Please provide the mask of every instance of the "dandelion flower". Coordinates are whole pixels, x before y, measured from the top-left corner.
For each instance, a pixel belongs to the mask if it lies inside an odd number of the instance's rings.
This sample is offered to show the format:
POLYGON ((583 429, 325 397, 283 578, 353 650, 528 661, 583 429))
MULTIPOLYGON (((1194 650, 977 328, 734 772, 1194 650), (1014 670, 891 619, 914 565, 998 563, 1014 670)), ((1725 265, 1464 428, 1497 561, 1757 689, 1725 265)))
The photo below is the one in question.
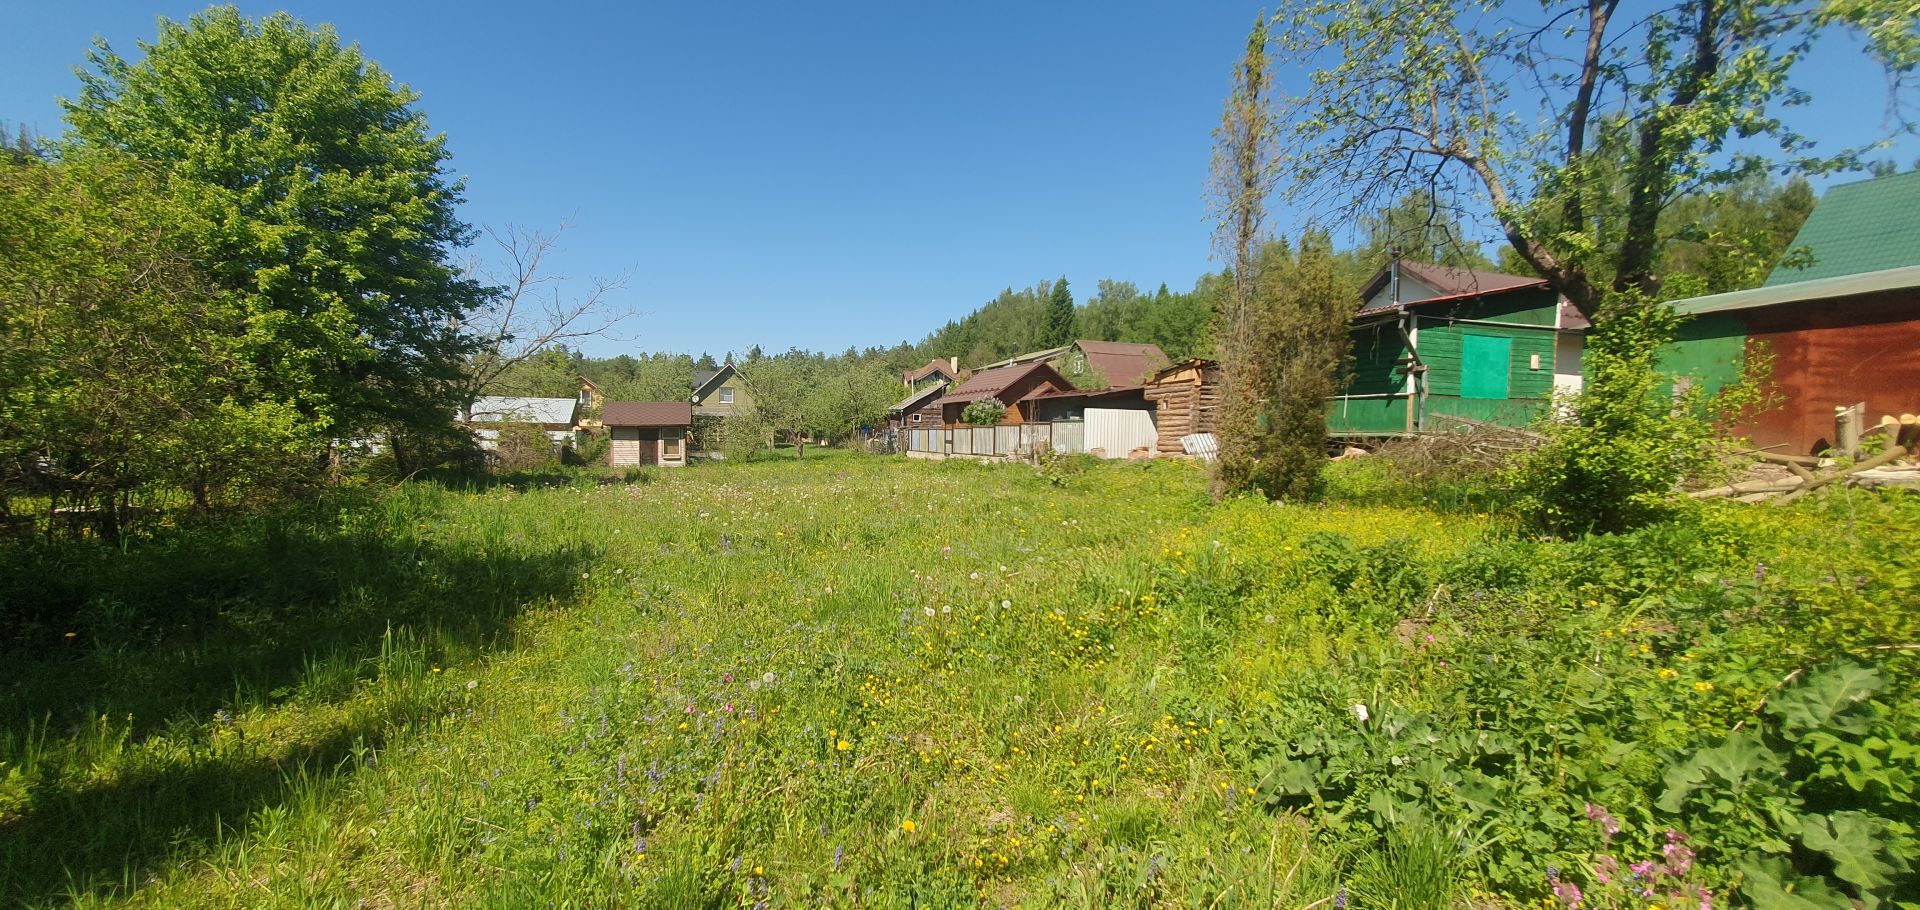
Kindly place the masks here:
POLYGON ((836 747, 837 750, 842 752, 850 750, 851 746, 849 741, 842 739, 837 742, 836 747))
POLYGON ((901 827, 902 831, 910 834, 916 831, 917 827, 916 823, 910 819, 902 820, 901 827))

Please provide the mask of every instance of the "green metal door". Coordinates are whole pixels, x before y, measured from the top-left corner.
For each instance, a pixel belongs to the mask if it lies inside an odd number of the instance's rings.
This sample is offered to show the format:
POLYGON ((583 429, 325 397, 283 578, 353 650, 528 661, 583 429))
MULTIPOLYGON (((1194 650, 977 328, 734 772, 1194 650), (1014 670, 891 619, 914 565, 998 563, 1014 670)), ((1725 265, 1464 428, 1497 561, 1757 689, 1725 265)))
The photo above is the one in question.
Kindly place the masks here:
POLYGON ((1462 334, 1462 365, 1461 394, 1463 398, 1504 399, 1509 398, 1509 379, 1512 339, 1507 337, 1471 334, 1462 334))

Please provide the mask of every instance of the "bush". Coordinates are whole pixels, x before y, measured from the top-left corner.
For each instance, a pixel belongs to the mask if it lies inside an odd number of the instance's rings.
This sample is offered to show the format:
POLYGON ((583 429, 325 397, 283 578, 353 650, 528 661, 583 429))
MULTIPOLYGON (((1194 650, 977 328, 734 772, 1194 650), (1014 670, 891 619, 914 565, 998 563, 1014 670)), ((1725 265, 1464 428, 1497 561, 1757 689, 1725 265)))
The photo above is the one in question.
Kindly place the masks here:
POLYGON ((996 400, 989 398, 977 400, 968 404, 961 413, 961 420, 970 425, 978 427, 995 426, 1004 416, 1007 408, 996 400))
MULTIPOLYGON (((1667 378, 1656 365, 1660 348, 1674 337, 1680 317, 1669 307, 1630 296, 1610 300, 1602 310, 1584 358, 1588 379, 1585 389, 1571 403, 1574 421, 1545 423, 1546 444, 1522 458, 1514 475, 1522 513, 1543 529, 1558 534, 1621 532, 1674 516, 1683 504, 1675 489, 1685 479, 1708 473, 1719 461, 1715 417, 1736 413, 1759 402, 1759 383, 1744 380, 1709 398, 1697 388, 1666 394, 1667 378)), ((1757 357, 1748 363, 1749 377, 1766 367, 1757 357)))
POLYGON ((563 454, 563 461, 570 465, 584 466, 603 465, 608 461, 611 445, 610 433, 598 432, 590 435, 585 445, 575 448, 569 447, 563 454))
POLYGON ((553 442, 540 427, 532 424, 506 424, 497 433, 494 463, 496 470, 504 472, 534 471, 556 465, 560 456, 553 442))

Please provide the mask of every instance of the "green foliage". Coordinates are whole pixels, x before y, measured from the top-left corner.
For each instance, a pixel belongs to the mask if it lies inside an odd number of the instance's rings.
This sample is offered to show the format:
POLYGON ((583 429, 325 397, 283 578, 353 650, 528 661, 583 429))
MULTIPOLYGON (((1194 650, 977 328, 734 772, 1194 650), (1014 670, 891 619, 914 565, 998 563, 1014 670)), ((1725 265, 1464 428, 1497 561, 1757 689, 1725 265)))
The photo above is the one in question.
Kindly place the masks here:
POLYGON ((1075 306, 1066 278, 1062 278, 1052 284, 1049 294, 1043 347, 1056 347, 1068 344, 1075 339, 1077 324, 1075 306))
POLYGON ((1356 863, 1350 884, 1351 906, 1359 910, 1454 910, 1462 905, 1467 893, 1460 836, 1426 822, 1410 819, 1390 826, 1382 845, 1364 851, 1356 863))
POLYGON ((446 422, 457 404, 445 390, 460 370, 467 343, 454 326, 484 295, 451 261, 471 232, 456 216, 461 185, 447 176, 445 139, 430 132, 413 94, 325 26, 313 27, 282 13, 254 21, 223 5, 178 22, 161 19, 159 34, 130 62, 101 42, 90 55, 78 98, 63 102, 71 129, 64 144, 70 154, 112 150, 138 158, 174 180, 196 213, 188 225, 209 279, 239 306, 249 331, 240 336, 246 359, 273 367, 257 379, 265 388, 244 400, 292 401, 307 423, 348 438, 397 423, 446 422))
POLYGON ((301 509, 138 534, 117 547, 76 539, 0 548, 0 719, 0 900, 28 905, 289 907, 387 901, 462 904, 909 906, 1021 906, 1200 908, 1332 905, 1344 886, 1349 905, 1531 904, 1577 886, 1590 908, 1648 910, 1604 869, 1657 864, 1660 900, 1704 888, 1717 906, 1912 902, 1912 825, 1920 616, 1897 608, 1920 593, 1914 497, 1851 490, 1777 509, 1706 508, 1689 520, 1567 542, 1528 536, 1502 516, 1345 502, 1209 504, 1197 465, 1086 462, 1061 484, 1026 469, 828 454, 673 470, 515 475, 462 492, 425 484, 334 494, 301 509), (965 513, 981 534, 927 516, 965 513))
POLYGON ((1163 283, 1151 294, 1143 294, 1130 282, 1102 279, 1079 313, 1080 337, 1084 339, 1156 344, 1174 361, 1195 357, 1204 357, 1211 353, 1209 329, 1214 303, 1223 289, 1224 281, 1220 275, 1209 274, 1201 277, 1191 292, 1174 293, 1163 283))
POLYGON ((1864 907, 1881 907, 1920 888, 1913 875, 1920 860, 1920 817, 1913 811, 1920 784, 1920 744, 1902 741, 1912 730, 1913 710, 1876 700, 1889 688, 1879 671, 1842 659, 1769 698, 1764 710, 1766 721, 1690 755, 1676 755, 1667 770, 1658 809, 1687 818, 1691 830, 1724 844, 1751 845, 1745 853, 1727 852, 1745 874, 1742 894, 1757 907, 1795 907, 1812 895, 1836 892, 1864 907))
POLYGON ((1664 298, 1676 299, 1745 289, 1760 286, 1777 266, 1792 267, 1796 261, 1807 259, 1806 250, 1789 250, 1790 244, 1816 202, 1810 184, 1799 176, 1780 185, 1762 175, 1754 175, 1715 192, 1683 195, 1661 213, 1662 232, 1672 238, 1662 245, 1657 269, 1664 298))
MULTIPOLYGON (((1313 494, 1326 461, 1326 399, 1337 390, 1351 351, 1348 328, 1353 310, 1351 289, 1341 285, 1326 237, 1309 233, 1302 241, 1297 255, 1285 241, 1262 245, 1248 316, 1245 349, 1229 355, 1230 345, 1222 349, 1222 369, 1231 376, 1220 429, 1221 451, 1217 475, 1222 491, 1258 491, 1271 498, 1301 500, 1313 494)), ((1231 335, 1223 325, 1219 330, 1223 338, 1231 335)))
POLYGON ((511 473, 543 470, 559 466, 560 452, 542 428, 535 424, 510 423, 499 426, 493 452, 493 465, 497 470, 511 473))
POLYGON ((968 403, 962 410, 960 417, 963 422, 976 427, 987 427, 997 425, 1006 413, 1007 407, 997 400, 990 398, 983 398, 968 403))
POLYGON ((0 488, 37 491, 96 509, 102 533, 117 534, 131 496, 164 497, 171 490, 187 490, 197 506, 245 499, 280 488, 314 471, 323 428, 305 419, 291 399, 275 397, 269 371, 254 356, 259 330, 238 295, 220 290, 200 270, 198 241, 210 227, 197 211, 192 190, 123 155, 104 153, 73 153, 61 162, 0 165, 0 488))
MULTIPOLYGON (((1191 292, 1171 292, 1163 285, 1152 295, 1142 294, 1131 283, 1102 279, 1092 297, 1076 311, 1068 341, 1078 338, 1156 344, 1174 360, 1210 354, 1209 317, 1224 291, 1224 275, 1201 275, 1191 292)), ((1032 288, 1003 291, 997 298, 959 320, 947 323, 916 346, 901 368, 919 367, 930 357, 959 357, 964 365, 985 364, 1017 354, 1056 346, 1049 324, 1054 288, 1053 282, 1043 282, 1032 288)))
MULTIPOLYGON (((1613 301, 1590 338, 1582 363, 1587 378, 1582 391, 1566 404, 1573 419, 1542 424, 1549 442, 1524 456, 1514 473, 1522 511, 1543 528, 1558 533, 1617 532, 1674 516, 1682 504, 1675 489, 1683 479, 1704 475, 1714 466, 1719 446, 1715 416, 1746 409, 1764 393, 1753 379, 1723 389, 1709 401, 1697 388, 1667 394, 1668 377, 1657 368, 1658 350, 1672 339, 1680 318, 1667 306, 1628 296, 1613 301)), ((1765 367, 1749 363, 1749 378, 1765 367)))

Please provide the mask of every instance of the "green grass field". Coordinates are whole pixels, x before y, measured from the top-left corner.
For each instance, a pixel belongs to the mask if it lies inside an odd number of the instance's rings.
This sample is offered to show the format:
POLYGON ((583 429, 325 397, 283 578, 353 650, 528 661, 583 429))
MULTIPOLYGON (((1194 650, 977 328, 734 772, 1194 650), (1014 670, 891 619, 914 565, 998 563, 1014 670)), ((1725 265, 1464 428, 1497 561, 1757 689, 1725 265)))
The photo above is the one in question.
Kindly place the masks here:
MULTIPOLYGON (((1670 762, 1763 717, 1781 679, 1850 655, 1880 675, 1874 730, 1911 724, 1914 630, 1913 502, 1851 493, 1793 509, 1718 509, 1685 526, 1575 544, 1529 540, 1500 519, 1402 497, 1372 468, 1347 469, 1323 505, 1209 504, 1199 468, 1166 462, 1098 465, 1064 473, 825 454, 802 461, 697 466, 625 482, 595 476, 461 493, 426 485, 333 498, 320 508, 162 534, 118 549, 66 546, 11 555, 9 661, 0 701, 0 904, 181 907, 1242 907, 1515 905, 1553 899, 1547 866, 1578 868, 1600 843, 1579 811, 1604 797, 1635 849, 1656 850, 1663 829, 1687 823, 1705 887, 1731 887, 1741 820, 1655 804, 1670 762)), ((1876 797, 1894 823, 1911 810, 1911 776, 1876 797)), ((1881 749, 1885 767, 1912 770, 1916 757, 1881 749)))

